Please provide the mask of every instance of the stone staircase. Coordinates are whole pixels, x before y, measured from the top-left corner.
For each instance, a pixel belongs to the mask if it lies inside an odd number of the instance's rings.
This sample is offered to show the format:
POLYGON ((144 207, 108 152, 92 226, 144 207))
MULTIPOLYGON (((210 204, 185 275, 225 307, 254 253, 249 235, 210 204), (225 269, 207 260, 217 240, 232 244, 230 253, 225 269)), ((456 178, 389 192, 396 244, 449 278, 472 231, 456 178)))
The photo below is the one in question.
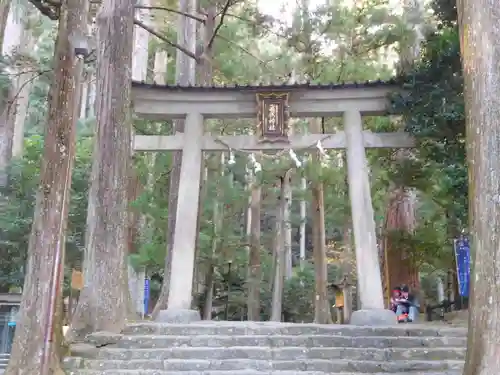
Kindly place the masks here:
POLYGON ((0 374, 4 372, 4 371, 7 367, 10 358, 10 354, 8 353, 0 353, 0 374))
POLYGON ((86 343, 72 346, 72 357, 64 359, 68 375, 231 375, 321 375, 332 374, 343 375, 368 374, 461 375, 465 356, 466 332, 465 328, 451 328, 408 324, 391 327, 359 327, 344 325, 330 325, 241 322, 200 322, 188 324, 161 324, 144 322, 127 326, 122 335, 101 332, 89 336, 86 343))

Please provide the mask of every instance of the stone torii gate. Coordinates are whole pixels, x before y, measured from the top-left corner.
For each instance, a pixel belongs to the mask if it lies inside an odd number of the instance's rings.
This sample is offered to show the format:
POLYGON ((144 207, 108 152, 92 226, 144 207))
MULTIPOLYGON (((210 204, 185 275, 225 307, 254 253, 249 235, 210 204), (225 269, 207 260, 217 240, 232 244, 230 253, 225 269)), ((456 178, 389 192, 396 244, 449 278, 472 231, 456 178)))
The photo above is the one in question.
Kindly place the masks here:
POLYGON ((182 157, 175 233, 173 241, 172 270, 167 310, 158 315, 162 321, 182 320, 182 316, 196 316, 190 311, 192 299, 192 284, 195 261, 195 249, 203 151, 225 151, 229 148, 248 151, 267 150, 302 149, 321 141, 324 149, 346 149, 349 192, 351 206, 361 310, 353 313, 351 324, 391 324, 396 322, 394 312, 384 309, 384 301, 368 168, 365 148, 410 148, 415 144, 405 132, 377 133, 363 130, 362 115, 387 115, 389 93, 399 89, 394 83, 377 81, 358 84, 324 85, 301 84, 258 86, 163 86, 134 82, 132 86, 133 105, 136 115, 142 118, 154 120, 185 119, 185 132, 170 136, 148 135, 135 135, 133 150, 152 152, 182 150, 182 157), (259 133, 254 136, 225 136, 215 137, 204 133, 204 118, 259 118, 259 133), (344 130, 333 134, 288 135, 287 122, 289 116, 309 118, 343 116, 344 130))

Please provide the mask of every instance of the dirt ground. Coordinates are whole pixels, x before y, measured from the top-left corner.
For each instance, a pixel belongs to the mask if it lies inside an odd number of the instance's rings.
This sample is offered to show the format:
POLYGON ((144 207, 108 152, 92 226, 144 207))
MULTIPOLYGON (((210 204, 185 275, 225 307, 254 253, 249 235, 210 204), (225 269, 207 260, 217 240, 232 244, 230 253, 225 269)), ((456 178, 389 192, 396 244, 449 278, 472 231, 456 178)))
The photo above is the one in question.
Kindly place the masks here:
POLYGON ((425 321, 426 324, 432 324, 430 325, 439 324, 450 325, 452 326, 467 327, 468 323, 468 310, 463 310, 461 311, 455 311, 445 314, 444 321, 437 320, 429 322, 424 320, 426 319, 424 315, 421 316, 422 321, 425 321))

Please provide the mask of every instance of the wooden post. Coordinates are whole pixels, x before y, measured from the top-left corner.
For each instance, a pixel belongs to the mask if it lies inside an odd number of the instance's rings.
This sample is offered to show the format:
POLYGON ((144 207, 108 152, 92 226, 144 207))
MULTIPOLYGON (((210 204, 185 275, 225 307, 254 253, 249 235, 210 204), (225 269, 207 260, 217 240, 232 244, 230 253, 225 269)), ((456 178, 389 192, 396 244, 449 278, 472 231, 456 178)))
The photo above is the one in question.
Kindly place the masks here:
POLYGON ((351 205, 358 278, 361 309, 365 310, 378 309, 384 309, 384 304, 375 228, 374 214, 371 196, 367 163, 363 137, 363 130, 361 114, 357 111, 349 111, 344 113, 344 125, 346 137, 347 155, 347 165, 350 201, 351 205))
POLYGON ((344 286, 343 293, 344 300, 343 315, 343 323, 345 324, 349 323, 352 312, 352 287, 349 283, 344 286))
POLYGON ((175 309, 190 310, 192 301, 192 285, 195 261, 195 250, 197 234, 198 208, 201 183, 202 149, 202 139, 204 131, 204 125, 203 116, 198 113, 187 114, 184 135, 185 142, 182 151, 182 161, 181 165, 175 234, 174 234, 172 254, 172 273, 169 288, 168 309, 175 309))

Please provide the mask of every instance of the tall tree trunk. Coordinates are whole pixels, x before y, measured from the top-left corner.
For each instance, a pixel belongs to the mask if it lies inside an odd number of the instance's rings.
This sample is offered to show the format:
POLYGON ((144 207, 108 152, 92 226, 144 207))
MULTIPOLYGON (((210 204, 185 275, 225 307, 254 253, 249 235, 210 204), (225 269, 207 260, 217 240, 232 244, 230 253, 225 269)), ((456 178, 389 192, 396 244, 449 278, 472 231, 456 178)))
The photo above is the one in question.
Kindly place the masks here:
MULTIPOLYGON (((383 268, 383 288, 386 305, 389 309, 391 291, 394 286, 406 284, 414 291, 418 291, 420 287, 418 266, 413 256, 392 241, 390 236, 384 235, 382 246, 383 250, 381 255, 383 268)), ((386 213, 384 233, 390 233, 396 231, 401 231, 412 234, 416 226, 416 195, 413 190, 403 186, 393 186, 389 193, 389 200, 386 213)), ((399 68, 401 74, 406 74, 411 71, 420 52, 420 44, 423 38, 422 29, 422 18, 419 0, 403 0, 403 16, 407 29, 411 35, 401 46, 399 68)), ((404 161, 409 155, 410 150, 396 150, 395 155, 396 161, 404 161)))
POLYGON ((307 204, 305 196, 307 189, 307 181, 305 177, 301 177, 301 188, 303 196, 300 203, 300 261, 302 270, 305 264, 306 254, 306 235, 307 213, 307 204))
POLYGON ((70 32, 76 30, 81 31, 86 28, 88 2, 80 0, 68 0, 62 2, 55 54, 55 74, 50 96, 48 120, 45 135, 44 154, 40 180, 40 186, 37 196, 34 217, 28 249, 28 259, 20 313, 10 360, 5 374, 12 375, 22 374, 29 375, 61 374, 59 350, 62 334, 53 329, 62 326, 53 321, 58 317, 57 301, 61 300, 62 279, 61 275, 64 267, 64 234, 66 229, 75 145, 75 127, 77 116, 77 90, 82 70, 81 62, 75 58, 74 51, 69 38, 70 32), (49 368, 48 372, 44 374, 44 368, 49 368), (53 330, 49 331, 51 325, 53 330))
POLYGON ((287 173, 287 177, 284 181, 284 198, 285 202, 283 219, 284 221, 284 238, 285 260, 285 279, 288 280, 293 276, 293 270, 292 247, 292 225, 291 221, 292 199, 292 172, 291 170, 287 173))
POLYGON ((278 201, 279 202, 277 211, 275 237, 275 247, 274 251, 275 255, 274 279, 271 312, 271 321, 281 321, 282 315, 283 292, 286 268, 285 235, 286 230, 284 221, 287 203, 286 196, 286 182, 290 177, 291 170, 289 170, 280 179, 280 191, 278 201))
MULTIPOLYGON (((284 180, 284 197, 286 202, 285 206, 284 217, 284 237, 285 259, 285 279, 288 280, 293 276, 292 236, 292 196, 293 192, 292 185, 292 170, 289 170, 287 174, 288 174, 288 178, 284 180)), ((289 134, 290 136, 294 134, 296 123, 292 121, 289 127, 289 134)), ((296 81, 296 75, 292 74, 289 84, 294 84, 296 81)))
MULTIPOLYGON (((171 274, 172 251, 177 210, 178 193, 182 155, 182 151, 173 152, 172 167, 170 174, 170 181, 168 203, 167 245, 165 263, 165 268, 163 282, 159 298, 152 314, 154 318, 160 310, 167 308, 170 278, 171 274)), ((183 85, 195 84, 196 78, 196 62, 188 56, 177 50, 176 61, 176 84, 183 85)), ((196 21, 179 14, 178 19, 177 30, 180 30, 177 35, 177 43, 194 52, 196 48, 196 21)), ((197 9, 197 0, 179 0, 179 11, 185 13, 194 14, 197 9)), ((174 132, 184 132, 184 120, 176 120, 174 123, 174 132)))
MULTIPOLYGON (((139 174, 134 165, 134 157, 132 157, 129 171, 130 175, 129 186, 129 194, 128 198, 129 204, 128 210, 129 214, 128 231, 128 250, 129 254, 139 252, 137 247, 140 229, 140 222, 144 221, 141 217, 139 210, 132 207, 133 204, 144 190, 139 177, 139 174)), ((147 81, 150 36, 149 32, 138 26, 134 26, 134 39, 132 59, 132 81, 147 81)), ((142 315, 148 313, 144 311, 144 294, 145 274, 144 269, 136 270, 129 264, 127 268, 128 272, 128 282, 132 300, 135 310, 142 315)), ((148 26, 150 25, 150 13, 149 9, 137 9, 135 17, 148 26)), ((146 6, 150 6, 150 0, 141 0, 139 5, 146 6)), ((132 137, 134 136, 134 132, 132 128, 132 137)))
MULTIPOLYGON (((203 317, 204 320, 212 320, 213 297, 215 278, 215 260, 221 248, 222 238, 222 229, 224 216, 224 212, 222 183, 221 179, 224 175, 225 154, 221 153, 216 178, 219 181, 217 185, 217 195, 213 210, 213 229, 212 246, 208 268, 205 277, 205 286, 206 290, 203 317)), ((206 15, 205 22, 201 31, 203 42, 203 57, 197 65, 198 72, 200 79, 200 83, 207 86, 213 84, 213 71, 212 67, 213 51, 212 36, 215 30, 215 18, 217 14, 217 10, 215 4, 209 4, 205 10, 206 15)), ((199 204, 199 213, 197 233, 199 233, 199 228, 203 211, 203 206, 205 195, 202 195, 199 204)), ((195 271, 195 276, 200 273, 199 262, 196 262, 195 271)), ((196 253, 196 259, 200 251, 197 240, 196 253)), ((206 185, 201 191, 206 195, 206 185)), ((203 179, 203 183, 207 184, 207 179, 203 179)), ((200 279, 197 275, 195 279, 200 279)))
MULTIPOLYGON (((147 79, 148 64, 150 35, 148 31, 138 26, 134 26, 134 43, 132 59, 132 80, 137 81, 146 81, 147 79)), ((137 9, 135 13, 137 19, 150 27, 150 13, 149 9, 137 9)), ((138 3, 142 6, 150 6, 150 0, 139 0, 138 3)))
POLYGON ((421 43, 424 39, 422 28, 424 22, 423 15, 424 0, 402 0, 403 12, 403 21, 410 36, 401 44, 399 67, 401 73, 406 73, 410 71, 414 65, 420 54, 420 49, 421 43))
POLYGON ((91 118, 95 116, 96 95, 96 78, 95 74, 92 74, 89 78, 90 82, 89 83, 88 106, 88 117, 91 118))
MULTIPOLYGON (((356 309, 356 301, 354 298, 357 294, 356 258, 353 240, 353 233, 350 202, 349 197, 349 183, 347 170, 346 171, 344 182, 345 182, 344 200, 347 204, 347 210, 344 215, 347 219, 344 225, 343 240, 344 249, 343 252, 343 267, 344 279, 351 285, 344 291, 344 306, 343 313, 344 323, 349 323, 352 312, 356 309)), ((345 151, 342 153, 339 161, 343 167, 347 169, 347 156, 345 151)))
MULTIPOLYGON (((12 157, 21 157, 24 149, 24 138, 26 117, 27 117, 29 106, 29 99, 33 86, 33 81, 37 74, 31 65, 21 61, 18 69, 19 73, 15 81, 15 89, 17 93, 16 103, 14 128, 12 152, 12 157)), ((20 42, 21 44, 19 47, 21 52, 26 55, 32 55, 33 51, 35 47, 36 41, 31 31, 27 29, 23 29, 20 42)), ((38 12, 36 15, 31 15, 31 18, 39 18, 38 12)))
POLYGON ((3 44, 7 22, 8 17, 11 6, 11 0, 0 0, 0 51, 4 50, 3 49, 3 44))
POLYGON ((88 98, 89 94, 89 82, 90 76, 88 73, 84 73, 82 79, 81 89, 80 102, 80 109, 79 116, 80 120, 85 120, 87 117, 88 98))
MULTIPOLYGON (((321 172, 316 181, 312 181, 312 196, 311 209, 313 220, 313 253, 315 269, 315 322, 321 324, 328 324, 332 323, 331 312, 328 297, 328 279, 326 249, 325 227, 324 210, 324 199, 323 184, 321 180, 321 172)), ((312 119, 311 128, 312 133, 321 133, 321 124, 319 119, 312 119)), ((312 155, 312 161, 313 165, 320 166, 319 154, 315 151, 312 155)))
POLYGON ((275 254, 274 261, 275 259, 273 294, 271 305, 271 321, 277 322, 281 321, 281 317, 283 313, 283 290, 285 285, 286 263, 287 259, 285 246, 286 240, 286 224, 285 219, 288 201, 286 197, 287 191, 287 180, 289 185, 289 183, 292 170, 290 168, 280 179, 280 193, 278 199, 278 213, 276 216, 276 222, 275 247, 274 252, 275 254))
POLYGON ((10 163, 12 156, 14 125, 14 109, 13 105, 14 97, 12 87, 8 87, 3 89, 0 100, 1 100, 0 105, 0 188, 8 186, 8 174, 7 169, 10 163))
POLYGON ((250 209, 249 214, 250 224, 249 247, 248 281, 248 293, 247 300, 248 320, 253 321, 260 321, 260 309, 261 267, 261 261, 260 257, 261 245, 260 241, 261 227, 261 186, 255 175, 252 183, 250 186, 251 191, 250 200, 250 209))
POLYGON ((500 170, 500 160, 497 156, 500 152, 500 71, 497 66, 500 59, 500 14, 497 0, 460 0, 458 4, 462 57, 465 83, 466 128, 468 165, 470 188, 469 186, 470 222, 474 265, 471 277, 472 284, 471 305, 469 315, 469 331, 464 375, 496 375, 500 366, 500 360, 498 339, 500 335, 500 325, 498 320, 500 315, 500 238, 498 234, 498 225, 500 218, 500 206, 498 202, 498 193, 500 170))
MULTIPOLYGON (((13 156, 16 113, 17 104, 18 78, 16 74, 18 73, 18 67, 8 68, 8 72, 12 74, 11 82, 9 87, 3 89, 0 107, 0 187, 6 186, 8 182, 8 178, 7 169, 13 156)), ((14 9, 11 9, 11 1, 3 0, 0 6, 0 32, 2 36, 1 42, 2 46, 1 54, 9 56, 20 46, 24 27, 20 21, 11 14, 14 9), (3 38, 6 31, 7 37, 3 38)))
MULTIPOLYGON (((312 189, 311 211, 312 219, 313 255, 315 270, 315 298, 314 302, 315 308, 314 319, 315 323, 326 324, 332 323, 332 320, 328 297, 328 275, 326 251, 323 184, 321 181, 321 168, 320 172, 315 181, 311 181, 312 189)), ((313 68, 310 64, 314 57, 314 52, 311 48, 312 44, 313 29, 309 14, 310 0, 301 0, 302 22, 302 27, 307 40, 308 41, 306 50, 303 54, 302 59, 306 73, 304 78, 313 79, 315 73, 313 68)), ((311 119, 309 128, 312 133, 322 133, 322 128, 320 119, 311 119)), ((320 162, 318 152, 312 152, 312 163, 320 168, 320 162)))
POLYGON ((84 263, 84 286, 71 325, 73 338, 94 331, 120 332, 132 313, 132 307, 127 278, 127 243, 128 201, 127 191, 130 163, 131 125, 130 104, 134 5, 128 0, 104 0, 96 18, 98 33, 97 77, 96 128, 95 145, 93 158, 92 179, 89 195, 89 204, 86 251, 84 263))
POLYGON ((418 266, 414 257, 392 240, 390 233, 396 231, 403 231, 412 234, 416 227, 415 208, 416 210, 415 195, 410 189, 403 187, 395 187, 391 190, 385 219, 384 232, 390 235, 384 235, 383 247, 384 265, 383 277, 386 302, 388 307, 390 296, 390 292, 394 286, 405 284, 409 285, 412 290, 419 290, 419 285, 418 266))
POLYGON ((222 180, 224 173, 225 154, 221 153, 218 168, 216 169, 217 195, 213 205, 213 223, 212 246, 208 264, 208 268, 206 273, 205 282, 206 291, 203 315, 203 320, 211 320, 212 318, 214 280, 214 268, 217 255, 220 250, 223 215, 223 191, 222 189, 223 185, 222 180))
POLYGON ((21 6, 15 6, 10 0, 9 9, 7 11, 8 15, 1 14, 2 17, 6 17, 6 21, 3 28, 2 51, 1 49, 3 55, 8 55, 10 56, 16 53, 21 44, 23 36, 23 32, 25 27, 24 22, 25 24, 26 11, 25 7, 21 6))
POLYGON ((348 323, 354 308, 353 293, 353 289, 355 289, 356 281, 356 273, 355 275, 356 264, 355 253, 353 247, 352 225, 350 219, 346 224, 343 237, 344 251, 342 264, 343 270, 343 278, 347 285, 344 291, 344 300, 343 317, 344 323, 348 323))

